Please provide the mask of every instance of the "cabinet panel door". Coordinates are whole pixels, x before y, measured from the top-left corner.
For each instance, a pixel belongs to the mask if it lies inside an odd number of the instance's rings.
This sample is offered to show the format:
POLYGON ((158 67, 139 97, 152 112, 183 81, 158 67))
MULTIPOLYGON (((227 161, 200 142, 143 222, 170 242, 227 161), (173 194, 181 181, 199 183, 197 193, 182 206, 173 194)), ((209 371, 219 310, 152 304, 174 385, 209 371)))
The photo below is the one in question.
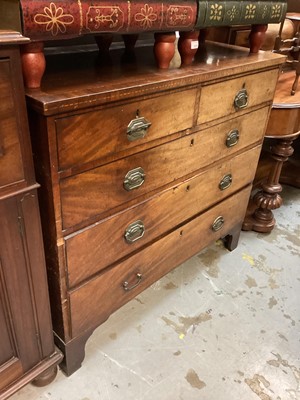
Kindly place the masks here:
POLYGON ((22 375, 22 366, 20 361, 18 358, 17 351, 14 338, 13 331, 11 324, 11 315, 8 304, 7 299, 7 294, 3 283, 3 271, 1 261, 0 262, 0 328, 1 326, 0 333, 0 390, 2 389, 17 378, 22 375))
POLYGON ((21 202, 26 201, 28 194, 24 194, 23 198, 14 197, 0 201, 0 213, 1 217, 0 232, 0 352, 0 390, 18 377, 36 365, 41 360, 41 347, 38 327, 36 321, 36 312, 34 302, 34 295, 32 285, 32 271, 30 265, 30 258, 28 252, 28 245, 22 225, 23 215, 21 202))

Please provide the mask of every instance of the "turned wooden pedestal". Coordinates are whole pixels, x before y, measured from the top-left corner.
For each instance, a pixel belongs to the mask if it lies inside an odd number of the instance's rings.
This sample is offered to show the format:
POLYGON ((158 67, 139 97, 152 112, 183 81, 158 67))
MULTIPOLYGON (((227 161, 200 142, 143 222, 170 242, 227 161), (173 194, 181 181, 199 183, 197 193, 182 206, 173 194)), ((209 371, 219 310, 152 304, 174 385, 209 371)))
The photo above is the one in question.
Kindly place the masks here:
MULTIPOLYGON (((278 208, 282 205, 283 201, 280 195, 282 188, 280 183, 281 179, 281 174, 283 166, 294 152, 292 145, 299 135, 300 121, 300 91, 296 92, 295 96, 291 96, 291 89, 295 76, 294 70, 281 75, 278 81, 273 105, 265 136, 266 139, 271 139, 273 143, 270 148, 270 163, 268 177, 260 184, 260 189, 250 200, 246 216, 243 225, 243 230, 252 230, 265 233, 270 232, 274 227, 275 223, 275 219, 272 211, 278 208)), ((293 184, 294 179, 299 185, 299 178, 300 172, 299 163, 293 161, 292 168, 285 168, 283 182, 293 184), (288 174, 290 169, 293 174, 288 174)))

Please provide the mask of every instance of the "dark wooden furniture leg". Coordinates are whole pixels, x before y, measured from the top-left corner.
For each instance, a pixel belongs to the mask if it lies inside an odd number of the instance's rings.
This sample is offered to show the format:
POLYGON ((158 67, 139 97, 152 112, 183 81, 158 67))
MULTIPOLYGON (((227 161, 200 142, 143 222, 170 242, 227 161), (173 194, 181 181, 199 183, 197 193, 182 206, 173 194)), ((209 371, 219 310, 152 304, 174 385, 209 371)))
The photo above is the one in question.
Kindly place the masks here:
POLYGON ((257 53, 260 49, 263 43, 268 26, 268 24, 264 24, 262 25, 253 25, 249 37, 250 53, 257 53))
POLYGON ((231 232, 223 239, 224 246, 229 250, 232 251, 236 248, 238 244, 241 231, 241 224, 239 224, 234 228, 233 228, 231 232))
POLYGON ((190 65, 193 61, 194 57, 197 52, 199 45, 198 39, 199 35, 199 31, 192 31, 190 32, 180 32, 180 37, 178 41, 178 50, 181 57, 181 64, 182 66, 186 65, 190 65))
POLYGON ((105 34, 107 35, 103 35, 95 36, 95 40, 97 44, 99 51, 100 55, 107 55, 109 52, 110 47, 113 39, 113 35, 111 34, 105 34))
POLYGON ((44 53, 44 42, 32 42, 21 46, 21 58, 23 75, 25 86, 28 88, 39 88, 41 85, 41 81, 45 70, 46 64, 44 53))
POLYGON ((252 215, 247 215, 244 221, 242 228, 244 230, 253 230, 257 232, 267 233, 273 230, 275 223, 275 219, 272 211, 280 207, 283 202, 279 192, 283 191, 279 181, 283 163, 293 154, 292 142, 298 137, 299 132, 288 137, 281 139, 277 137, 277 142, 271 149, 271 156, 274 161, 266 181, 261 185, 262 189, 256 193, 252 199, 253 205, 257 207, 252 215))
POLYGON ((176 37, 174 32, 170 32, 168 33, 155 33, 154 53, 156 61, 158 68, 163 69, 168 69, 171 61, 174 56, 175 52, 175 43, 176 37))
POLYGON ((86 333, 67 343, 64 343, 54 332, 54 340, 57 347, 61 350, 64 355, 63 361, 61 362, 60 367, 65 374, 69 376, 73 373, 80 368, 85 356, 85 346, 87 341, 92 334, 94 330, 90 330, 86 332, 86 333))
POLYGON ((122 35, 123 41, 124 41, 125 49, 125 53, 130 54, 132 54, 134 51, 135 46, 138 39, 139 34, 130 34, 126 35, 122 35))

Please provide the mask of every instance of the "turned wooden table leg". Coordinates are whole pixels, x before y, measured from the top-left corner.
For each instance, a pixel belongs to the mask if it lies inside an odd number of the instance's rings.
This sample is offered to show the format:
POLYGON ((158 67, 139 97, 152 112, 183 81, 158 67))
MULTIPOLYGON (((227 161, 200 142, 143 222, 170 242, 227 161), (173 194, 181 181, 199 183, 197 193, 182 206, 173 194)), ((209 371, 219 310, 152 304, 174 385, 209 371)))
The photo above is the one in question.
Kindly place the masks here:
POLYGON ((178 41, 178 50, 181 57, 181 64, 182 66, 186 65, 190 65, 193 61, 194 57, 197 52, 199 45, 198 39, 199 35, 199 31, 192 31, 190 32, 180 32, 180 37, 178 41))
POLYGON ((199 31, 198 42, 198 49, 195 56, 195 60, 199 62, 201 62, 206 61, 207 57, 207 50, 205 44, 207 33, 207 29, 202 29, 199 31))
POLYGON ((135 46, 138 39, 139 34, 129 34, 127 35, 122 35, 123 40, 125 47, 125 52, 129 54, 135 53, 134 52, 135 46))
POLYGON ((296 137, 287 137, 283 139, 278 139, 276 144, 271 149, 271 156, 274 161, 274 163, 270 171, 266 182, 261 185, 262 190, 258 191, 251 200, 254 204, 257 207, 252 215, 247 215, 244 221, 242 228, 244 230, 251 230, 264 233, 270 232, 274 228, 275 220, 272 210, 279 208, 282 204, 282 199, 279 193, 283 190, 279 182, 279 180, 283 163, 289 159, 287 158, 293 154, 292 142, 296 137))
POLYGON ((111 34, 104 34, 106 35, 101 35, 95 36, 95 40, 97 44, 99 51, 100 54, 108 55, 110 47, 113 39, 113 35, 111 34))
POLYGON ((263 43, 265 38, 265 34, 269 25, 265 24, 263 25, 252 25, 251 33, 250 33, 249 37, 250 53, 257 53, 260 49, 263 43))
POLYGON ((27 88, 39 88, 41 85, 41 81, 45 70, 46 64, 44 53, 44 42, 32 42, 21 46, 21 58, 24 83, 27 88))
POLYGON ((158 68, 163 69, 168 69, 171 61, 174 56, 175 52, 175 44, 176 36, 174 32, 168 33, 155 33, 154 53, 156 61, 158 68))

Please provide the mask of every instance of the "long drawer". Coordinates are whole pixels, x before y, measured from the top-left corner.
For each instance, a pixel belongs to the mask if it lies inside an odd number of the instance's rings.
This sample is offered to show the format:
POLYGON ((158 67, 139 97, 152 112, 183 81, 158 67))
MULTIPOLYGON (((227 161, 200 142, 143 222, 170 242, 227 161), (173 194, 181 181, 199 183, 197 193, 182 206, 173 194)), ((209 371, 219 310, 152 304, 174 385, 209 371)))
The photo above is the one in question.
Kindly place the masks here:
POLYGON ((69 287, 72 287, 143 246, 185 221, 208 208, 212 204, 218 202, 252 182, 254 175, 254 169, 249 169, 249 165, 255 165, 258 161, 261 146, 256 147, 237 156, 223 164, 219 163, 209 170, 186 181, 162 193, 139 205, 91 226, 85 230, 70 236, 65 239, 68 269, 68 279, 69 287))
POLYGON ((114 311, 134 297, 143 290, 178 265, 198 252, 213 241, 228 234, 233 228, 240 224, 244 216, 251 188, 250 185, 240 192, 228 198, 198 217, 142 250, 138 253, 77 289, 68 293, 71 319, 72 335, 74 337, 95 326, 102 322, 114 311))
MULTIPOLYGON (((272 70, 230 80, 206 86, 202 88, 200 101, 198 118, 197 123, 199 124, 207 122, 236 113, 241 110, 249 108, 256 105, 273 100, 275 84, 278 78, 278 70, 272 70)), ((253 126, 257 126, 255 123, 253 126)))
POLYGON ((181 178, 237 152, 245 147, 262 140, 269 108, 264 108, 259 110, 225 122, 221 124, 171 142, 94 169, 65 179, 61 181, 61 196, 63 227, 66 229, 114 208, 134 200, 139 197, 181 178), (131 185, 131 189, 127 186, 131 185))
POLYGON ((184 92, 178 92, 138 101, 87 113, 56 119, 58 151, 59 169, 64 169, 98 159, 138 145, 192 127, 197 89, 191 89, 184 92))

